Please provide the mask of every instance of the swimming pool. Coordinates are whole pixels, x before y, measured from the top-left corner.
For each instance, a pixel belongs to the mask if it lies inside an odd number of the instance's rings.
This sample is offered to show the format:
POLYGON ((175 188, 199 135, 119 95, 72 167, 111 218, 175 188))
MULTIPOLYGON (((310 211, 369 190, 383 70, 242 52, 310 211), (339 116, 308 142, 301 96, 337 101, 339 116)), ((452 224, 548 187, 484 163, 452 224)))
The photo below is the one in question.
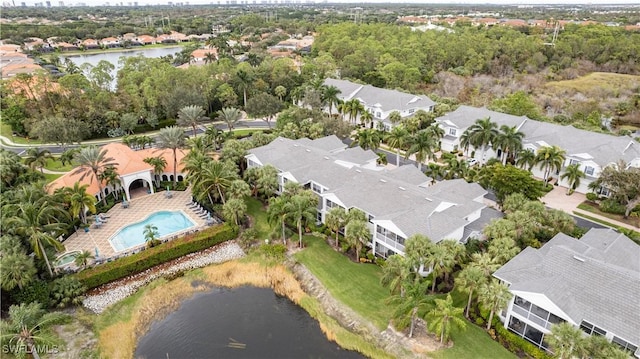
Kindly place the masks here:
POLYGON ((80 252, 81 251, 70 251, 72 252, 67 252, 61 255, 55 259, 54 264, 55 267, 59 267, 64 266, 70 264, 74 262, 76 257, 80 252))
POLYGON ((197 225, 187 216, 181 211, 160 211, 152 214, 140 222, 128 225, 124 227, 108 240, 116 251, 122 251, 145 243, 144 229, 147 224, 151 224, 157 227, 158 234, 157 239, 162 238, 195 226, 197 225))

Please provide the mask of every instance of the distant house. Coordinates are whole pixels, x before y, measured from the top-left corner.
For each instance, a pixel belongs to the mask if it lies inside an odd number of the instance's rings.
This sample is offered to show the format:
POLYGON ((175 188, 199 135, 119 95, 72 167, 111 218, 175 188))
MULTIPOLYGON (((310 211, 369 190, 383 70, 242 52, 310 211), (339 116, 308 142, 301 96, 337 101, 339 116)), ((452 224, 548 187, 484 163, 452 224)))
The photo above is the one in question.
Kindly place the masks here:
POLYGON ((80 46, 85 49, 87 50, 96 49, 100 48, 100 44, 98 40, 89 38, 91 39, 86 39, 80 42, 80 46))
POLYGON ((203 49, 205 48, 201 49, 197 49, 193 51, 191 55, 192 57, 191 64, 204 64, 206 63, 208 58, 212 57, 213 61, 217 60, 218 56, 217 49, 213 48, 209 48, 203 49))
POLYGON ((100 40, 100 44, 104 47, 107 48, 114 48, 121 47, 122 45, 120 40, 114 37, 108 37, 100 40))
MULTIPOLYGON (((162 181, 173 181, 173 152, 169 149, 161 149, 149 148, 136 151, 121 143, 111 143, 100 148, 106 151, 106 158, 113 158, 115 163, 118 163, 115 167, 120 179, 120 184, 115 187, 102 183, 104 194, 100 193, 97 180, 91 174, 82 179, 82 174, 74 174, 74 170, 69 172, 50 183, 47 188, 51 193, 57 189, 65 187, 73 187, 76 182, 88 185, 87 192, 94 196, 99 200, 115 190, 123 190, 125 194, 125 199, 131 199, 131 191, 140 188, 146 188, 149 193, 153 193, 153 183, 155 175, 152 166, 144 162, 144 159, 148 157, 163 157, 168 164, 159 176, 162 181)), ((178 150, 176 153, 178 162, 177 175, 177 181, 184 181, 184 167, 181 163, 182 158, 187 154, 188 150, 178 150)))
POLYGON ((542 349, 550 350, 546 338, 554 324, 566 322, 578 327, 588 335, 603 336, 635 356, 640 357, 640 263, 640 247, 624 235, 609 229, 592 229, 579 240, 560 233, 539 249, 528 247, 495 272, 493 276, 507 284, 513 296, 506 310, 499 315, 506 328, 542 349))
MULTIPOLYGON (((395 111, 399 112, 402 118, 412 117, 416 111, 421 110, 428 112, 432 112, 436 103, 424 95, 415 95, 399 91, 380 88, 369 85, 363 85, 344 80, 334 79, 329 78, 324 81, 325 86, 334 86, 340 91, 339 98, 343 101, 348 101, 354 99, 358 99, 365 109, 371 113, 374 121, 382 124, 386 130, 390 130, 394 126, 389 120, 389 115, 395 111)), ((331 109, 335 113, 337 109, 331 109)))
POLYGON ((137 41, 143 45, 147 45, 154 44, 158 41, 157 40, 155 37, 148 35, 141 35, 137 37, 137 41))
POLYGON ((79 48, 77 45, 65 42, 59 42, 55 44, 54 47, 55 48, 62 52, 75 51, 79 49, 79 48))
MULTIPOLYGON (((445 134, 441 141, 441 148, 446 151, 452 151, 460 148, 460 138, 466 129, 475 123, 477 119, 489 118, 500 126, 505 125, 513 127, 524 133, 523 148, 535 152, 542 147, 554 145, 566 150, 566 159, 560 171, 551 175, 558 179, 566 167, 577 163, 586 176, 575 191, 582 193, 590 192, 588 186, 599 177, 602 170, 609 165, 615 164, 620 160, 624 160, 630 167, 640 167, 640 144, 626 136, 617 136, 599 133, 578 129, 574 127, 532 120, 524 116, 515 116, 482 108, 463 106, 454 111, 436 119, 436 123, 444 129, 445 134)), ((475 158, 484 161, 494 157, 500 158, 502 154, 501 150, 491 148, 485 152, 485 158, 481 159, 481 151, 471 148, 466 154, 473 154, 475 158)), ((532 171, 535 177, 544 177, 543 170, 535 166, 532 171)), ((570 185, 564 180, 560 180, 559 184, 565 187, 570 185)), ((602 194, 608 195, 607 188, 601 188, 602 194)))
POLYGON ((478 237, 482 227, 492 219, 500 217, 501 213, 487 207, 483 200, 486 191, 477 184, 461 180, 443 181, 431 186, 432 180, 413 166, 403 166, 392 169, 387 169, 376 164, 377 156, 374 152, 357 147, 349 148, 334 135, 314 140, 305 139, 293 140, 279 137, 267 145, 249 150, 246 157, 249 168, 271 165, 278 169, 279 192, 288 181, 296 182, 311 190, 318 196, 317 221, 324 222, 328 211, 337 206, 347 211, 356 208, 366 213, 372 238, 369 245, 377 256, 385 258, 393 254, 404 254, 404 246, 406 239, 415 234, 425 234, 434 242, 451 239, 464 243, 471 237, 478 237))

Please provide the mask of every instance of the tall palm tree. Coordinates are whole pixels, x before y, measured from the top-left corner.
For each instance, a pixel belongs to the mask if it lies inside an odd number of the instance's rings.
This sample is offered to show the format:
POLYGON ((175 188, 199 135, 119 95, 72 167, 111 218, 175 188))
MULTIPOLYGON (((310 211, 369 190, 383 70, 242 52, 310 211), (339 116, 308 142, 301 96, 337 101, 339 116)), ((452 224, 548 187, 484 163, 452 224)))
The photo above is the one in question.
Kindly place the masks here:
POLYGON ((564 173, 559 177, 562 179, 566 179, 569 183, 571 191, 576 191, 575 190, 580 184, 580 179, 585 177, 585 173, 580 170, 579 164, 573 164, 566 167, 564 173))
POLYGON ((409 142, 409 147, 405 154, 405 159, 408 159, 411 155, 415 154, 416 161, 418 162, 418 167, 421 172, 422 170, 422 165, 425 160, 433 156, 433 150, 437 144, 433 135, 430 131, 424 130, 420 130, 415 135, 410 137, 409 142))
POLYGON ((24 161, 26 165, 33 169, 40 168, 41 173, 43 173, 43 169, 46 165, 48 159, 54 159, 50 151, 46 149, 42 150, 36 147, 32 147, 27 150, 27 156, 24 161))
POLYGON ((360 257, 360 252, 362 249, 362 247, 368 243, 371 237, 371 232, 367 226, 366 221, 356 220, 348 223, 345 230, 345 238, 350 245, 350 246, 355 247, 356 253, 356 261, 359 261, 360 257))
POLYGON ((231 198, 225 203, 222 208, 225 218, 234 222, 235 225, 238 226, 240 222, 240 219, 244 217, 246 213, 247 209, 244 199, 236 198, 231 198))
POLYGON ((382 268, 382 274, 380 281, 382 285, 389 288, 392 294, 400 294, 400 296, 404 296, 405 289, 411 274, 408 262, 405 257, 397 254, 393 254, 387 258, 383 267, 382 268))
POLYGON ((475 148, 482 148, 481 163, 485 164, 484 156, 487 148, 496 142, 498 135, 498 125, 489 118, 479 119, 464 132, 461 138, 461 143, 464 149, 468 150, 469 146, 473 146, 475 148))
POLYGON ((216 151, 224 141, 225 137, 225 133, 214 126, 213 125, 206 128, 204 135, 205 139, 210 143, 211 143, 213 150, 216 151))
POLYGON ((99 188, 100 202, 104 199, 103 187, 99 175, 107 166, 117 166, 118 164, 113 157, 108 157, 107 151, 96 146, 90 146, 81 148, 76 155, 75 160, 79 167, 71 173, 75 175, 81 174, 79 179, 82 180, 88 176, 90 176, 90 184, 94 179, 97 183, 99 188))
POLYGON ((34 202, 24 202, 13 205, 9 205, 9 211, 13 216, 6 219, 6 224, 12 233, 26 238, 29 242, 33 251, 37 257, 45 261, 50 276, 53 277, 53 272, 48 258, 46 252, 46 247, 52 247, 57 250, 63 250, 64 246, 55 238, 64 232, 64 224, 58 221, 66 217, 65 213, 59 206, 52 204, 45 196, 39 200, 34 202))
POLYGON ((281 100, 279 101, 284 101, 284 97, 286 96, 287 92, 287 88, 281 85, 278 85, 274 90, 275 95, 281 100))
POLYGON ((491 328, 493 317, 495 313, 505 308, 512 296, 512 295, 507 286, 499 282, 493 278, 490 282, 482 284, 479 289, 479 299, 481 304, 486 308, 490 310, 490 313, 487 324, 487 331, 491 328))
POLYGON ((241 179, 234 179, 230 184, 227 190, 228 197, 231 198, 243 199, 247 197, 251 196, 251 189, 249 185, 245 181, 241 179))
POLYGON ((419 316, 427 311, 428 307, 432 300, 429 296, 426 295, 426 291, 430 283, 428 280, 407 283, 404 295, 397 294, 389 297, 387 303, 396 307, 392 315, 394 319, 396 327, 401 328, 410 325, 409 338, 413 336, 416 321, 419 316))
POLYGON ((233 181, 238 178, 238 176, 229 165, 219 161, 210 161, 205 163, 201 169, 199 183, 194 184, 194 187, 206 194, 213 193, 214 198, 219 198, 223 204, 226 202, 225 193, 233 181))
POLYGON ((373 119, 373 116, 371 112, 369 111, 366 110, 362 111, 360 118, 361 124, 365 126, 366 127, 373 127, 369 125, 373 119))
POLYGON ((385 136, 385 140, 390 147, 395 148, 396 152, 396 166, 400 166, 400 151, 407 143, 409 139, 409 133, 405 127, 405 126, 400 125, 393 128, 385 136))
POLYGON ((236 72, 236 77, 243 92, 243 106, 246 107, 247 101, 247 90, 249 86, 253 80, 253 75, 243 69, 238 69, 236 72))
POLYGON ((488 253, 481 253, 477 252, 479 253, 474 253, 471 257, 471 261, 470 265, 477 267, 483 274, 484 277, 489 278, 500 266, 496 259, 488 253))
POLYGON ((430 178, 431 176, 431 184, 435 184, 438 178, 442 179, 445 175, 445 166, 443 166, 437 163, 429 163, 425 172, 430 178))
POLYGON ((388 118, 390 122, 394 125, 398 124, 402 119, 400 112, 396 111, 394 111, 390 113, 388 118))
POLYGON ((580 358, 584 358, 587 351, 588 341, 583 332, 578 328, 567 322, 563 322, 552 326, 550 335, 545 336, 554 352, 556 358, 563 359, 580 358))
POLYGON ((343 208, 339 207, 334 207, 326 213, 325 218, 325 223, 327 227, 335 233, 335 247, 338 248, 339 244, 339 232, 341 228, 343 228, 347 221, 347 214, 343 208))
POLYGON ((501 149, 503 153, 502 152, 503 164, 512 156, 522 150, 522 143, 525 136, 523 132, 518 131, 516 126, 510 127, 506 125, 502 125, 500 128, 500 131, 496 139, 496 143, 497 147, 501 149))
POLYGON ((173 169, 174 187, 177 183, 177 150, 185 146, 185 135, 184 131, 180 128, 176 126, 172 126, 161 129, 158 135, 157 140, 159 147, 163 149, 171 149, 173 154, 173 169))
POLYGON ((348 106, 349 111, 348 113, 350 121, 355 123, 356 118, 357 119, 358 115, 364 111, 364 107, 358 99, 352 99, 348 101, 349 105, 348 106))
POLYGON ((431 250, 429 254, 426 259, 425 266, 431 267, 432 275, 432 285, 431 292, 434 293, 437 280, 439 276, 443 274, 451 268, 452 268, 455 263, 453 263, 454 258, 451 253, 446 250, 446 248, 438 244, 431 247, 431 250))
POLYGON ((328 111, 329 117, 332 117, 332 108, 338 105, 339 101, 339 97, 338 96, 341 92, 337 87, 333 86, 324 86, 322 95, 323 103, 328 107, 328 111))
POLYGON ((544 181, 545 187, 548 183, 548 181, 552 171, 559 171, 564 163, 566 151, 557 146, 544 146, 538 149, 536 156, 536 163, 539 165, 540 169, 544 170, 544 181))
POLYGON ((228 125, 228 130, 231 131, 234 127, 235 123, 240 119, 242 115, 240 111, 236 108, 232 107, 228 107, 221 109, 219 112, 219 118, 223 121, 228 125))
POLYGON ((316 217, 316 211, 317 197, 313 194, 307 194, 303 193, 292 196, 287 204, 288 216, 295 224, 298 230, 299 238, 299 247, 302 248, 302 228, 304 224, 313 221, 316 217))
POLYGON ((118 197, 118 193, 121 189, 121 182, 119 174, 117 173, 117 169, 113 166, 107 166, 99 175, 99 180, 107 186, 114 188, 112 192, 115 199, 119 198, 118 197))
POLYGON ((206 111, 200 106, 194 105, 189 105, 181 108, 178 112, 178 116, 177 123, 181 126, 191 126, 193 131, 194 138, 197 134, 196 130, 196 126, 204 120, 208 118, 204 116, 206 111))
POLYGON ((439 141, 444 137, 445 132, 444 128, 436 124, 433 124, 426 128, 426 130, 430 132, 435 138, 438 142, 439 141))
POLYGON ((7 321, 3 320, 0 324, 0 330, 2 341, 9 344, 7 346, 16 357, 26 357, 29 353, 36 359, 40 358, 39 354, 46 348, 53 348, 58 341, 51 327, 52 325, 61 323, 68 316, 60 312, 47 312, 43 310, 40 303, 36 302, 26 304, 12 305, 9 309, 9 317, 7 321))
POLYGON ((479 268, 469 265, 459 272, 459 273, 455 280, 456 287, 461 291, 469 293, 467 305, 465 309, 465 317, 469 318, 469 312, 474 293, 485 280, 487 279, 479 268))
POLYGON ((463 309, 454 306, 453 301, 450 294, 447 294, 446 299, 435 299, 435 307, 427 313, 428 326, 431 331, 440 336, 440 342, 443 343, 449 339, 452 326, 462 329, 466 329, 466 324, 465 320, 461 318, 463 309))
POLYGON ((273 197, 269 199, 269 205, 267 210, 268 220, 271 224, 276 224, 281 225, 282 233, 282 239, 284 244, 286 245, 286 237, 285 232, 286 220, 289 215, 288 200, 284 197, 273 197))
POLYGON ((144 158, 144 162, 152 166, 153 167, 153 171, 154 177, 156 181, 156 187, 160 187, 160 176, 164 171, 165 168, 167 164, 167 162, 165 158, 161 156, 156 156, 158 157, 150 157, 144 158))
POLYGON ((380 134, 377 130, 373 129, 362 129, 357 132, 355 141, 352 144, 352 146, 359 145, 362 149, 367 150, 367 149, 376 150, 379 146, 382 140, 380 134))
POLYGON ((526 149, 524 150, 520 150, 517 155, 516 164, 518 166, 521 168, 527 168, 528 172, 529 170, 530 172, 535 165, 536 163, 536 153, 530 150, 526 149))
POLYGON ((78 182, 76 182, 73 187, 66 187, 62 190, 65 197, 66 202, 68 202, 70 206, 69 210, 72 218, 78 218, 85 224, 87 223, 86 212, 87 210, 92 213, 96 213, 96 201, 95 197, 87 192, 88 185, 82 185, 78 182))

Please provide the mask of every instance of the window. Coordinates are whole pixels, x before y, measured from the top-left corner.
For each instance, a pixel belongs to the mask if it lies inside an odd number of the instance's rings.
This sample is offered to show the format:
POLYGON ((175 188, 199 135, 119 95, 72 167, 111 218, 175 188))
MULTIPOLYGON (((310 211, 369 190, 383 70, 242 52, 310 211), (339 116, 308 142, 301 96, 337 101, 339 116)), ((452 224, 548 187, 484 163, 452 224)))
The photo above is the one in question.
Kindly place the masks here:
POLYGON ((596 335, 605 336, 607 332, 604 330, 588 322, 583 320, 580 325, 580 329, 584 331, 586 333, 590 335, 596 335))
POLYGON ((616 336, 614 336, 612 342, 612 343, 616 344, 621 347, 621 348, 630 352, 634 354, 638 347, 616 336))
POLYGON ((586 175, 593 176, 594 172, 595 169, 593 167, 587 166, 586 165, 584 172, 586 175))
POLYGON ((322 187, 314 183, 312 183, 311 186, 312 191, 316 193, 322 193, 322 187))
POLYGON ((409 109, 408 112, 409 114, 413 114, 415 111, 415 109, 409 109))
POLYGON ((375 115, 375 117, 380 118, 381 118, 381 112, 376 112, 375 115))
POLYGON ((372 215, 368 215, 368 221, 369 223, 373 223, 373 221, 374 217, 372 215))
POLYGON ((580 164, 580 161, 574 159, 570 159, 569 161, 569 165, 580 164))
POLYGON ((449 135, 456 136, 457 130, 453 128, 449 128, 449 135))

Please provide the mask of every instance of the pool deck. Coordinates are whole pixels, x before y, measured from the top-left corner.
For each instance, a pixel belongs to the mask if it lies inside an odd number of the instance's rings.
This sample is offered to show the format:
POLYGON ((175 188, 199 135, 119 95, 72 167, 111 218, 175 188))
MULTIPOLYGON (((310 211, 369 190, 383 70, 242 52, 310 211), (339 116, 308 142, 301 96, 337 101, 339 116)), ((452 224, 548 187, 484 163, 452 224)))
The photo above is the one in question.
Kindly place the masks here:
MULTIPOLYGON (((65 252, 78 251, 90 251, 94 256, 97 247, 101 259, 105 259, 130 254, 132 249, 116 252, 108 240, 118 231, 125 226, 143 220, 152 213, 164 210, 174 211, 181 210, 196 224, 196 228, 202 228, 206 226, 206 220, 198 216, 194 210, 187 205, 191 199, 191 191, 188 189, 184 191, 171 191, 172 197, 167 199, 164 191, 136 197, 129 201, 129 208, 123 208, 121 204, 117 204, 105 214, 110 218, 98 228, 94 225, 92 219, 88 222, 92 224, 89 231, 79 230, 64 241, 65 252)), ((191 228, 187 232, 195 229, 191 228)))

